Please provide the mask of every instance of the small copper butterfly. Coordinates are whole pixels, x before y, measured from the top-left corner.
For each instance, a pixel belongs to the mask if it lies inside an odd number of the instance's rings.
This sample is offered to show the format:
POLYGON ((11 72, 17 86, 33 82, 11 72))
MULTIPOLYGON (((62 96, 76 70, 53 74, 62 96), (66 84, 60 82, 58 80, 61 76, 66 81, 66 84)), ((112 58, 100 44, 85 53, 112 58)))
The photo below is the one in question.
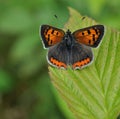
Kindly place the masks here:
POLYGON ((104 34, 104 26, 102 25, 96 25, 77 30, 72 33, 70 32, 72 31, 68 30, 65 32, 62 30, 49 25, 42 25, 40 30, 44 48, 48 48, 48 56, 47 54, 48 63, 53 66, 59 68, 65 68, 65 69, 69 66, 70 66, 74 69, 80 69, 86 66, 92 62, 93 58, 92 48, 96 48, 99 44, 104 34))

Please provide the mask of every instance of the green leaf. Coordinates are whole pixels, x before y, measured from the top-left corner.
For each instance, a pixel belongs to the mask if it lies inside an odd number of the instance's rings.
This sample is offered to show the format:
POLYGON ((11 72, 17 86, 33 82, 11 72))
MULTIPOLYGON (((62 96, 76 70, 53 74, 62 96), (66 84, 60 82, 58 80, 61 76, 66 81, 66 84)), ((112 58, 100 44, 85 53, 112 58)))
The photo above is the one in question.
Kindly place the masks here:
MULTIPOLYGON (((61 96, 67 104, 69 108, 73 113, 75 115, 76 119, 116 119, 120 111, 120 32, 117 31, 108 27, 104 27, 106 32, 103 39, 102 38, 102 42, 98 48, 93 49, 94 56, 94 60, 92 64, 89 66, 81 70, 73 70, 69 68, 69 69, 65 70, 49 67, 49 72, 52 82, 53 86, 54 85, 61 96)), ((65 29, 69 29, 68 28, 72 31, 76 30, 76 29, 85 27, 97 24, 94 20, 90 19, 91 18, 81 16, 78 12, 70 8, 69 9, 70 13, 70 17, 66 25, 65 24, 65 29)))

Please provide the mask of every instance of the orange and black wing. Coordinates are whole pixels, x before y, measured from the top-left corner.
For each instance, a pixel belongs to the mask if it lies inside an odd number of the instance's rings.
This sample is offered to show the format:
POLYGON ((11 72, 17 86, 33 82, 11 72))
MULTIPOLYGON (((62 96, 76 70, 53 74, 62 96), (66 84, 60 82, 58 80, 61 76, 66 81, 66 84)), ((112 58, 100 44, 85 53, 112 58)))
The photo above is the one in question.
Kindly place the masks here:
POLYGON ((48 25, 42 25, 41 28, 41 35, 43 43, 45 47, 46 48, 47 48, 56 44, 60 42, 63 38, 65 34, 66 33, 62 30, 48 25))
POLYGON ((82 29, 76 30, 78 31, 73 32, 73 36, 78 43, 81 43, 85 45, 93 47, 97 47, 99 44, 104 34, 104 26, 102 25, 93 25, 95 26, 87 27, 82 29))

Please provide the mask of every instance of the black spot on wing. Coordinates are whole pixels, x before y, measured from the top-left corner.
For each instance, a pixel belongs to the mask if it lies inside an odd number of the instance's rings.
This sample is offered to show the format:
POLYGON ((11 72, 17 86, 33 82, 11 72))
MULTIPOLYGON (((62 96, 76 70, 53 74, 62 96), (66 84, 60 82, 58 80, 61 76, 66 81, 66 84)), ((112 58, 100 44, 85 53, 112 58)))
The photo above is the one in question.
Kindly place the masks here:
POLYGON ((95 31, 97 35, 99 33, 97 29, 96 28, 94 29, 95 31))
POLYGON ((47 39, 49 42, 50 38, 50 34, 48 34, 48 39, 47 39))
POLYGON ((52 40, 50 40, 50 44, 52 44, 52 40))
POLYGON ((90 30, 87 30, 88 34, 91 34, 90 30))
POLYGON ((89 40, 89 45, 91 42, 91 40, 89 40))
POLYGON ((54 34, 54 28, 51 33, 52 34, 54 34))
POLYGON ((60 34, 58 33, 57 31, 56 35, 60 34))
POLYGON ((82 35, 84 35, 84 32, 82 32, 82 35))
POLYGON ((95 43, 95 34, 93 34, 93 40, 95 43))

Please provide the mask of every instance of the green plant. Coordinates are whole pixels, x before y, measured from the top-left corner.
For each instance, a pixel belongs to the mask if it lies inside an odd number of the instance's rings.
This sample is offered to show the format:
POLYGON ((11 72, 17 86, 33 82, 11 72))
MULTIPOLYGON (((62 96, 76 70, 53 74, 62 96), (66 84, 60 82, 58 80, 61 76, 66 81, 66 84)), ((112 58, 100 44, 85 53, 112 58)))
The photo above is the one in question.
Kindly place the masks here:
MULTIPOLYGON (((120 111, 120 32, 117 31, 108 27, 104 27, 106 32, 101 44, 100 45, 97 49, 93 49, 94 56, 94 60, 92 64, 89 66, 81 70, 71 70, 73 69, 62 70, 50 67, 49 68, 49 73, 53 84, 64 100, 67 104, 69 108, 73 113, 75 115, 76 119, 116 119, 120 111)), ((69 29, 72 31, 76 30, 76 29, 85 27, 97 24, 94 20, 90 19, 91 18, 81 16, 78 12, 70 8, 69 7, 70 14, 70 18, 67 23, 66 22, 65 28, 69 29)))

